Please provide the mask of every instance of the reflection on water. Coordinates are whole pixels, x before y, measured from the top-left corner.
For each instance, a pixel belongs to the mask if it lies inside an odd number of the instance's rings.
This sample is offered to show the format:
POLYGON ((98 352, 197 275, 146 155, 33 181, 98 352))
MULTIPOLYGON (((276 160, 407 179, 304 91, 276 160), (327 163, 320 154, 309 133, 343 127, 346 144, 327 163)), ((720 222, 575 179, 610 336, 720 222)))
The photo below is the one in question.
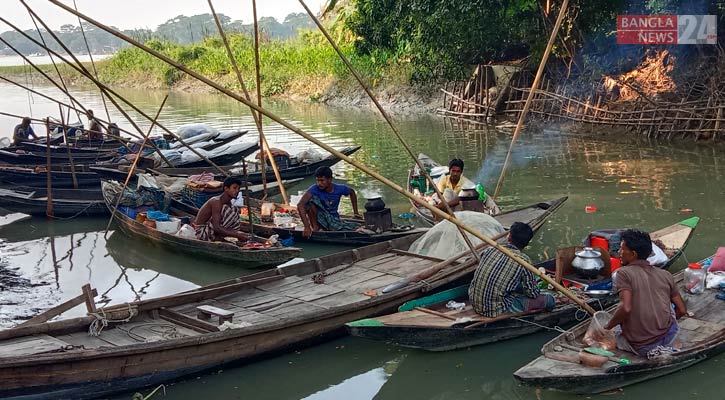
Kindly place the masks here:
MULTIPOLYGON (((725 166, 719 160, 723 145, 660 142, 609 129, 596 133, 530 126, 519 136, 499 202, 505 208, 569 195, 569 201, 541 229, 526 252, 535 260, 552 257, 556 248, 576 244, 592 229, 632 226, 651 231, 698 214, 702 219, 687 250, 674 269, 713 253, 723 240, 725 209, 723 205, 725 166), (584 213, 587 205, 597 206, 596 213, 584 213)), ((203 397, 272 399, 331 398, 349 397, 379 399, 418 398, 440 399, 535 398, 535 391, 518 385, 510 374, 537 354, 542 343, 553 335, 539 334, 517 340, 463 351, 435 354, 400 349, 376 343, 348 338, 209 376, 169 386, 168 399, 187 399, 203 397)), ((167 294, 250 272, 177 254, 114 233, 104 240, 105 220, 48 221, 37 219, 0 228, 2 259, 0 275, 36 286, 20 292, 4 289, 0 294, 0 322, 9 326, 8 315, 29 315, 80 293, 80 286, 89 281, 108 301, 119 302, 167 294)), ((378 115, 353 109, 330 109, 322 105, 269 102, 272 111, 335 147, 357 144, 363 147, 354 157, 404 187, 411 161, 378 115)), ((397 127, 415 152, 423 152, 443 163, 454 157, 466 160, 465 174, 493 191, 509 146, 510 134, 481 125, 462 124, 427 115, 396 116, 397 127)), ((171 129, 185 123, 206 121, 221 129, 255 129, 246 109, 220 95, 172 93, 160 121, 171 129)), ((711 361, 672 377, 626 389, 628 397, 645 399, 654 394, 687 396, 694 391, 685 382, 703 379, 717 387, 714 376, 724 372, 717 362, 711 361)), ((380 192, 395 216, 410 209, 407 199, 342 162, 334 168, 336 178, 358 189, 380 192)), ((312 146, 297 136, 265 120, 265 129, 272 145, 293 152, 312 146)), ((30 113, 25 93, 1 83, 3 111, 21 114, 30 113)), ((165 92, 123 90, 123 94, 150 114, 155 112, 165 92)), ((36 117, 57 113, 57 107, 34 98, 31 110, 36 117)), ((305 257, 313 257, 345 248, 302 244, 305 257)), ((100 99, 93 91, 77 90, 78 97, 92 108, 103 109, 100 99)), ((559 393, 540 392, 543 399, 570 398, 559 393)), ((15 121, 0 116, 6 136, 15 121)), ((720 398, 708 387, 697 390, 720 398)), ((79 315, 85 311, 80 306, 70 314, 79 315)), ((348 201, 342 201, 343 209, 350 211, 348 201)))

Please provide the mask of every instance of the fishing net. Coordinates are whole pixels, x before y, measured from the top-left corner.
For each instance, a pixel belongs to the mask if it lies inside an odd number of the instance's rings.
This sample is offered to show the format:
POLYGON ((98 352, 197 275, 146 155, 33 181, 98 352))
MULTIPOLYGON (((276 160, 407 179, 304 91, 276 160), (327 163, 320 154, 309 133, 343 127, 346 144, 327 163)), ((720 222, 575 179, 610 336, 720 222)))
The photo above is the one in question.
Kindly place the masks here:
MULTIPOLYGON (((421 237, 412 244, 409 251, 422 255, 444 259, 446 259, 469 249, 457 226, 447 220, 437 224, 421 237)), ((469 211, 455 212, 455 217, 468 226, 473 228, 484 236, 491 237, 498 235, 504 232, 504 228, 497 220, 490 216, 479 212, 469 211)), ((474 247, 483 242, 469 233, 466 233, 474 247)))

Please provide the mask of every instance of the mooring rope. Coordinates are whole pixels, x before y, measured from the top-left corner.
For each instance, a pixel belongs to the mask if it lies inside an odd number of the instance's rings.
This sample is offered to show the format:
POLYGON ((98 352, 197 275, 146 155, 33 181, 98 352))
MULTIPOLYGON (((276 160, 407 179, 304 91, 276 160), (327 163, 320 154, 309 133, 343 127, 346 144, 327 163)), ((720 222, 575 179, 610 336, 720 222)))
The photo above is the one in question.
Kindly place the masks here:
POLYGON ((128 322, 137 315, 136 309, 132 308, 130 303, 126 303, 128 307, 129 316, 124 319, 114 320, 108 319, 104 308, 100 309, 101 313, 90 313, 88 314, 96 318, 89 326, 88 332, 89 336, 96 337, 100 335, 104 328, 108 326, 109 323, 123 323, 128 322))

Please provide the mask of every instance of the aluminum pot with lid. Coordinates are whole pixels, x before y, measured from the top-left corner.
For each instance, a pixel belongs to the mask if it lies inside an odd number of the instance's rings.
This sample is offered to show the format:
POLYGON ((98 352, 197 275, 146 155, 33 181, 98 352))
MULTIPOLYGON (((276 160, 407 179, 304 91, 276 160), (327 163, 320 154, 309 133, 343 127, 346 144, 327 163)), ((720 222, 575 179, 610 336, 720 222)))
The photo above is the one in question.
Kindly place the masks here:
POLYGON ((589 278, 593 278, 597 277, 600 271, 604 266, 604 261, 600 258, 602 253, 590 247, 586 247, 575 253, 576 256, 572 262, 572 266, 582 277, 589 278))

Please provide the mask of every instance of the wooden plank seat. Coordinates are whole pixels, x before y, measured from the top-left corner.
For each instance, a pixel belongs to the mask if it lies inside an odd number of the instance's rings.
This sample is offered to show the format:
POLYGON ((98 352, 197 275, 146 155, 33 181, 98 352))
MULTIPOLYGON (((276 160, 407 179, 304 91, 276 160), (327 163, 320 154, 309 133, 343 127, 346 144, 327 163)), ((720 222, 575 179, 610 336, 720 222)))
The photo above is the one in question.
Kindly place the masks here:
POLYGON ((197 318, 204 321, 207 321, 211 319, 212 315, 220 317, 217 319, 220 326, 226 321, 232 322, 234 312, 208 305, 204 305, 196 307, 197 311, 198 311, 197 318))

